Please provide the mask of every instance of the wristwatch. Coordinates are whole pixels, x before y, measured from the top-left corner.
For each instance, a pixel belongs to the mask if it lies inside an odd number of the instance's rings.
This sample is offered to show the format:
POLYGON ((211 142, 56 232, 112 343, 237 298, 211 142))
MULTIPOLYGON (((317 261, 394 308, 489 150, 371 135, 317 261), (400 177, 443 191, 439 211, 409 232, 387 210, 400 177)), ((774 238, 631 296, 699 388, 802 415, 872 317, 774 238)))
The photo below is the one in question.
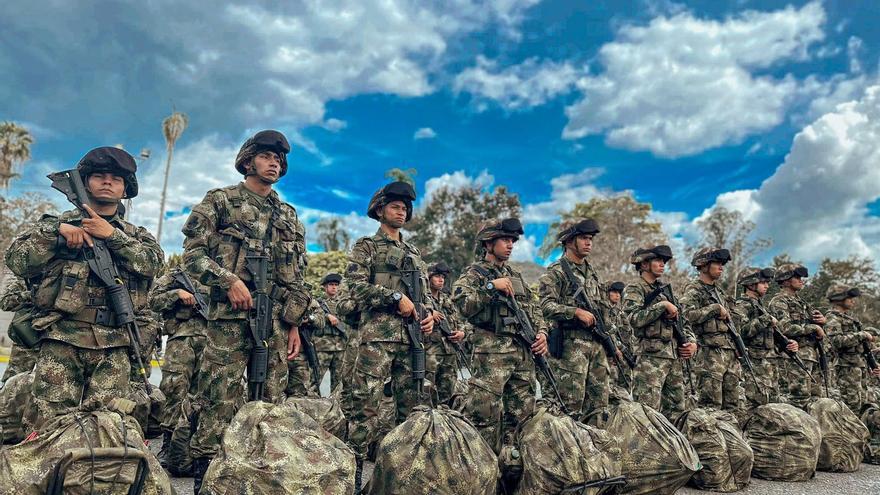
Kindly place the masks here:
POLYGON ((392 300, 393 298, 394 302, 399 302, 402 298, 402 294, 399 292, 394 292, 392 295, 392 300))
POLYGON ((492 282, 488 282, 485 286, 486 290, 488 290, 490 291, 495 289, 494 283, 492 282))

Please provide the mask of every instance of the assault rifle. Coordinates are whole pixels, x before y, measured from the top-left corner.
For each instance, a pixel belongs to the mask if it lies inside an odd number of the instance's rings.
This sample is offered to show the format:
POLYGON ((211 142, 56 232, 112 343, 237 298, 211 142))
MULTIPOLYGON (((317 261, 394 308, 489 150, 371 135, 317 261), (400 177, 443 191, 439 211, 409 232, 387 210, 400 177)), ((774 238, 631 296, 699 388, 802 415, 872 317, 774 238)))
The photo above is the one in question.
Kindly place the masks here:
POLYGON ((745 345, 740 334, 737 330, 734 323, 734 315, 732 311, 727 308, 717 291, 717 287, 711 287, 708 291, 710 298, 718 304, 728 312, 728 320, 726 321, 727 333, 729 338, 734 346, 736 356, 740 361, 742 365, 752 378, 757 391, 762 390, 757 381, 752 363, 745 345))
MULTIPOLYGON (((860 345, 862 349, 862 354, 866 362, 869 372, 880 367, 872 351, 868 342, 863 340, 860 345)), ((863 329, 861 322, 855 318, 848 315, 842 315, 846 318, 853 322, 860 333, 863 329)))
MULTIPOLYGON (((140 334, 135 317, 134 305, 129 292, 120 274, 105 240, 92 237, 92 246, 83 245, 82 250, 91 272, 98 278, 105 288, 107 304, 115 317, 115 324, 125 328, 129 338, 129 344, 136 360, 147 394, 152 393, 152 387, 149 382, 141 351, 140 334)), ((51 186, 65 195, 70 202, 79 210, 84 218, 91 218, 84 205, 90 200, 79 170, 73 169, 50 174, 47 176, 52 182, 51 186)))
MULTIPOLYGON (((802 359, 798 356, 797 351, 791 351, 786 347, 793 341, 787 338, 779 329, 777 325, 773 324, 771 328, 773 334, 774 342, 778 352, 783 352, 800 368, 808 375, 813 382, 816 382, 815 378, 805 364, 802 359)), ((762 315, 769 315, 768 311, 759 303, 755 305, 758 308, 762 315)))
POLYGON ((299 328, 302 351, 310 370, 310 374, 315 387, 319 391, 321 380, 319 361, 313 340, 312 331, 308 325, 302 325, 299 328))
MULTIPOLYGON (((815 343, 818 355, 818 361, 823 380, 825 392, 825 397, 828 397, 829 391, 829 365, 827 355, 822 341, 816 338, 814 333, 812 338, 815 343)), ((812 324, 812 315, 818 311, 811 306, 807 306, 808 311, 810 316, 809 320, 812 324)))
MULTIPOLYGON (((570 285, 576 289, 573 295, 575 302, 579 308, 589 312, 594 316, 595 322, 591 330, 594 336, 602 346, 608 358, 611 359, 620 371, 620 376, 627 388, 630 388, 629 380, 626 377, 623 364, 618 356, 618 349, 611 336, 606 330, 603 314, 593 306, 586 295, 585 288, 576 277, 573 272, 568 261, 563 258, 560 264, 567 279, 570 285)), ((635 367, 635 361, 628 362, 631 369, 635 367)))
POLYGON ((264 387, 268 371, 268 347, 267 343, 272 329, 272 316, 273 302, 269 294, 268 267, 269 254, 265 242, 261 249, 252 249, 249 245, 246 251, 245 260, 246 268, 250 272, 254 288, 251 292, 253 300, 253 306, 248 315, 248 323, 253 343, 247 368, 249 401, 257 401, 262 400, 264 387))
MULTIPOLYGON (((336 325, 331 325, 331 327, 338 332, 341 336, 345 337, 347 334, 346 330, 342 327, 345 325, 341 321, 336 325)), ((329 308, 325 300, 318 299, 318 303, 325 315, 333 315, 329 308)))
POLYGON ((438 324, 442 336, 448 340, 454 351, 459 362, 459 366, 464 368, 467 370, 469 375, 472 375, 469 366, 467 356, 460 342, 454 342, 449 340, 453 333, 449 325, 448 319, 443 318, 438 324))
MULTIPOLYGON (((665 295, 669 302, 676 306, 679 310, 677 317, 672 321, 673 327, 673 337, 676 342, 677 347, 682 347, 688 343, 687 337, 684 331, 684 327, 682 320, 681 309, 676 300, 672 290, 671 285, 667 283, 656 288, 646 295, 645 303, 643 304, 643 308, 650 306, 655 298, 661 294, 665 295)), ((691 395, 692 396, 696 395, 689 359, 684 359, 685 372, 691 395)))
POLYGON ((423 387, 426 374, 426 354, 420 321, 424 318, 425 314, 424 302, 422 298, 423 290, 421 272, 413 261, 412 256, 406 255, 400 270, 402 284, 405 288, 406 295, 412 302, 415 308, 414 313, 410 316, 405 318, 405 325, 410 342, 410 356, 412 372, 413 386, 420 400, 423 395, 423 387))
POLYGON ((194 308, 203 318, 208 319, 208 306, 202 294, 199 292, 186 272, 182 270, 177 270, 172 273, 172 278, 175 286, 184 290, 192 294, 195 300, 194 308))

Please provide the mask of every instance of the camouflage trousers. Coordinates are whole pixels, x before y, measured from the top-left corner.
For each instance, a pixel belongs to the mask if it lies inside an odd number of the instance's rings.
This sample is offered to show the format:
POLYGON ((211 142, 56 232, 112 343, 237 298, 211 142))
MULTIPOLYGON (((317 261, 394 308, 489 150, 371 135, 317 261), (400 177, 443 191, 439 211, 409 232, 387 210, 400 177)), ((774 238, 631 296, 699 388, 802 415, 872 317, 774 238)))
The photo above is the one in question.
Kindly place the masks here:
POLYGON ((39 353, 38 347, 31 349, 21 346, 17 344, 13 344, 11 350, 9 360, 5 371, 0 382, 5 382, 11 377, 21 373, 30 372, 34 369, 39 353))
POLYGON ((470 387, 469 395, 464 402, 463 409, 479 432, 496 453, 500 453, 502 445, 513 444, 513 435, 517 426, 533 411, 535 400, 535 365, 529 351, 523 348, 513 352, 494 353, 481 351, 479 347, 475 346, 471 367, 473 378, 469 383, 470 387))
MULTIPOLYGON (((319 384, 315 384, 312 375, 311 367, 305 357, 301 352, 296 358, 287 362, 288 372, 284 394, 289 397, 317 397, 320 395, 319 384)), ((324 376, 319 369, 319 376, 324 376)))
MULTIPOLYGON (((317 351, 320 368, 319 375, 322 379, 328 371, 330 375, 330 390, 335 391, 339 387, 343 388, 351 385, 342 381, 342 372, 345 350, 333 351, 317 351)), ((340 392, 343 389, 339 388, 340 392)))
POLYGON ((740 416, 741 397, 739 388, 743 373, 740 363, 733 350, 715 347, 702 347, 697 358, 698 393, 700 406, 724 410, 740 416))
POLYGON ((836 375, 842 401, 857 415, 861 413, 862 406, 867 402, 867 396, 868 374, 866 368, 860 367, 836 366, 836 375))
POLYGON ((200 360, 206 344, 207 337, 198 335, 172 337, 167 341, 161 379, 160 388, 166 399, 161 422, 162 431, 171 432, 176 426, 181 413, 181 404, 186 398, 194 382, 195 374, 199 368, 200 360))
MULTIPOLYGON (((592 412, 606 408, 608 404, 610 371, 607 355, 600 343, 582 338, 565 338, 562 358, 548 357, 548 361, 556 376, 559 392, 570 414, 578 420, 584 420, 592 412)), ((539 374, 538 378, 541 384, 542 396, 552 396, 552 389, 543 374, 539 374)))
POLYGON ((35 430, 55 416, 65 414, 89 402, 105 403, 116 397, 129 397, 129 388, 130 364, 127 347, 119 347, 104 349, 91 349, 79 348, 60 341, 52 340, 44 340, 41 345, 35 368, 35 374, 32 391, 32 409, 28 414, 28 422, 35 430))
POLYGON ((637 365, 633 374, 633 399, 663 413, 670 421, 674 421, 678 416, 686 410, 687 402, 687 393, 685 387, 686 372, 684 368, 683 360, 656 356, 648 354, 641 354, 638 358, 637 365))
POLYGON ((755 378, 760 388, 756 388, 754 381, 747 376, 744 380, 744 390, 746 401, 746 407, 750 410, 765 404, 779 402, 780 389, 778 378, 778 369, 780 359, 776 357, 756 357, 753 352, 751 359, 754 370, 755 378))
POLYGON ((412 373, 408 343, 400 342, 360 342, 354 372, 354 379, 351 395, 351 414, 349 424, 349 443, 359 458, 366 458, 370 442, 376 438, 378 423, 375 419, 382 401, 384 384, 389 376, 397 410, 396 417, 400 420, 406 418, 413 407, 427 401, 419 397, 413 388, 412 373))
POLYGON ((819 367, 815 361, 803 359, 809 374, 798 366, 788 362, 787 369, 787 380, 789 387, 789 404, 805 410, 813 397, 823 397, 823 382, 819 367), (810 378, 811 373, 815 378, 815 382, 810 378))
POLYGON ((453 394, 455 388, 455 384, 458 379, 458 363, 455 354, 446 352, 443 344, 432 342, 427 346, 426 353, 426 379, 432 383, 435 394, 436 405, 448 403, 453 394))
MULTIPOLYGON (((361 335, 354 326, 351 330, 348 336, 340 370, 340 383, 344 382, 348 385, 343 387, 338 391, 342 409, 347 419, 353 417, 352 404, 352 392, 354 385, 354 372, 358 355, 358 350, 361 339, 361 335)), ((336 394, 336 389, 332 391, 336 394)))
MULTIPOLYGON (((244 379, 252 343, 247 320, 217 320, 209 322, 206 343, 199 369, 196 375, 196 391, 194 403, 197 413, 197 425, 190 442, 191 455, 193 459, 214 457, 219 450, 223 432, 243 402, 246 392, 244 379)), ((286 358, 287 333, 281 329, 279 322, 275 320, 274 330, 269 338, 268 370, 262 399, 268 402, 278 402, 284 399, 288 368, 286 358)))

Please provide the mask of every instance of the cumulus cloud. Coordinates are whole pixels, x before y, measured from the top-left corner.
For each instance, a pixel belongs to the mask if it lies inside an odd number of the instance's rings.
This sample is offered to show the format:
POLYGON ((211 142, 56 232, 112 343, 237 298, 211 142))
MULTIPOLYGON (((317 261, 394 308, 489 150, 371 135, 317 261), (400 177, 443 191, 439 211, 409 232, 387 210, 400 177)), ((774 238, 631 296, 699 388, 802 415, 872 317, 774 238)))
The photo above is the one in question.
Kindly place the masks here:
POLYGON ((416 130, 413 136, 413 140, 433 139, 437 136, 436 132, 430 127, 423 127, 416 130))
POLYGON ((717 197, 716 205, 738 210, 757 224, 757 236, 772 238, 778 251, 790 253, 793 258, 814 262, 826 257, 842 257, 853 255, 880 257, 880 219, 869 214, 868 205, 880 199, 880 114, 880 84, 867 89, 859 99, 839 105, 835 110, 822 116, 799 132, 794 138, 791 150, 777 170, 756 189, 728 192, 717 197))
POLYGON ((468 187, 476 187, 480 189, 484 189, 490 187, 494 182, 494 177, 485 170, 481 171, 476 177, 468 175, 464 170, 460 170, 450 173, 445 173, 439 176, 428 179, 425 184, 425 189, 422 200, 423 204, 429 202, 435 193, 442 188, 447 188, 452 190, 456 190, 468 187))
POLYGON ((789 7, 773 12, 747 11, 721 21, 701 19, 688 12, 654 18, 647 26, 626 26, 617 31, 617 38, 600 49, 598 59, 603 68, 601 73, 582 77, 577 84, 585 97, 565 110, 569 120, 562 135, 571 140, 605 132, 608 145, 635 150, 648 150, 658 156, 670 158, 694 154, 713 147, 742 141, 745 137, 774 127, 782 122, 787 108, 798 94, 799 82, 791 75, 776 77, 758 74, 783 62, 806 59, 811 45, 824 39, 825 11, 820 3, 812 2, 800 8, 789 7))
POLYGON ((520 262, 534 262, 538 257, 539 246, 535 235, 527 235, 525 236, 521 236, 519 239, 514 245, 510 260, 520 262))
POLYGON ((500 69, 498 62, 490 60, 481 55, 477 57, 475 67, 466 69, 456 76, 452 87, 458 93, 469 93, 481 108, 485 108, 488 102, 494 102, 508 110, 514 110, 542 105, 557 96, 570 92, 579 76, 579 71, 567 62, 560 63, 549 61, 540 61, 536 58, 530 58, 519 64, 500 69))
POLYGON ((592 197, 603 196, 605 193, 592 183, 603 173, 603 169, 587 168, 580 172, 572 174, 564 174, 551 179, 551 192, 549 200, 525 205, 523 209, 523 222, 530 223, 549 224, 559 217, 560 212, 569 210, 574 204, 589 201, 592 197))

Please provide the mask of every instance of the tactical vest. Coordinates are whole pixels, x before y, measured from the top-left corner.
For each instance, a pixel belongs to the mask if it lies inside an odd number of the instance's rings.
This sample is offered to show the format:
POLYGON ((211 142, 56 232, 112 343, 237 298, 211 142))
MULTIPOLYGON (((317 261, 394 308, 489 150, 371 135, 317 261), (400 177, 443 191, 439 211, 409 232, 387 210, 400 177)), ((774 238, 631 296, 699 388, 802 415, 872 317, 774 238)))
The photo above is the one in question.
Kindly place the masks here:
MULTIPOLYGON (((633 333, 637 338, 647 340, 657 340, 665 344, 670 342, 673 337, 673 323, 666 321, 662 316, 644 327, 633 327, 633 333)), ((660 293, 650 302, 646 301, 643 306, 643 309, 660 301, 668 301, 666 294, 660 293)))
MULTIPOLYGON (((860 339, 855 345, 847 347, 826 346, 827 349, 833 349, 837 352, 838 360, 837 365, 849 367, 862 367, 866 364, 865 359, 862 354, 862 342, 860 339)), ((852 334, 861 331, 861 324, 856 320, 833 309, 830 313, 840 321, 841 325, 841 334, 852 334)))
MULTIPOLYGON (((772 329, 761 327, 757 335, 744 340, 749 349, 756 352, 754 357, 766 357, 767 354, 775 349, 775 344, 772 329)), ((745 315, 748 320, 760 318, 766 311, 762 311, 759 302, 751 298, 743 298, 742 300, 746 301, 749 306, 749 314, 745 315)), ((743 320, 744 325, 747 320, 743 320)))
MULTIPOLYGON (((497 333, 512 334, 517 334, 515 316, 511 310, 505 305, 495 300, 483 307, 477 314, 470 318, 471 323, 482 329, 497 333)), ((473 264, 470 268, 478 273, 482 278, 480 285, 483 287, 494 278, 507 277, 511 280, 516 300, 521 304, 529 304, 531 300, 531 292, 519 275, 515 274, 506 275, 493 272, 477 264, 473 264)))
MULTIPOLYGON (((577 282, 584 287, 585 294, 595 310, 602 313, 596 316, 604 318, 606 329, 609 323, 608 318, 607 303, 603 300, 599 286, 599 280, 594 271, 591 270, 589 276, 585 276, 574 263, 569 262, 571 276, 575 277, 577 282), (580 277, 584 277, 583 282, 580 277)), ((577 318, 569 320, 557 320, 552 323, 563 332, 566 339, 594 340, 592 331, 584 326, 577 318)), ((569 278, 564 266, 560 260, 560 266, 563 281, 561 302, 568 306, 578 307, 574 296, 577 286, 569 278)))

